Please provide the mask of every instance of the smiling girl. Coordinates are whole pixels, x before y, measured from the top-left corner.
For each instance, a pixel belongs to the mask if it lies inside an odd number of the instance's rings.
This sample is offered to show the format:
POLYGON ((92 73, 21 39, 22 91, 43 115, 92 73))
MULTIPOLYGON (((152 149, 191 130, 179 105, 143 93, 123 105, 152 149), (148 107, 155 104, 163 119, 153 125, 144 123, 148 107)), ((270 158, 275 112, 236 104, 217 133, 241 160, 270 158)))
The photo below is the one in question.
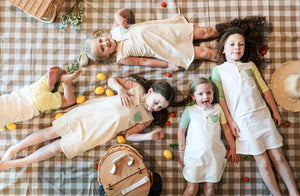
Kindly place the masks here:
POLYGON ((65 154, 67 158, 71 159, 77 155, 104 143, 110 140, 120 132, 127 130, 126 136, 127 140, 134 141, 140 141, 149 140, 160 141, 163 137, 163 132, 158 129, 146 134, 139 134, 153 122, 160 120, 153 117, 152 113, 161 111, 174 102, 174 89, 166 82, 159 82, 149 85, 146 80, 137 77, 138 82, 117 78, 110 78, 108 85, 117 91, 118 95, 110 97, 103 97, 90 100, 71 110, 53 122, 52 126, 47 128, 36 131, 8 149, 3 156, 0 165, 0 171, 48 159, 61 152, 65 154), (12 160, 15 154, 27 147, 39 144, 43 142, 52 140, 57 139, 40 148, 31 154, 22 158, 12 160))

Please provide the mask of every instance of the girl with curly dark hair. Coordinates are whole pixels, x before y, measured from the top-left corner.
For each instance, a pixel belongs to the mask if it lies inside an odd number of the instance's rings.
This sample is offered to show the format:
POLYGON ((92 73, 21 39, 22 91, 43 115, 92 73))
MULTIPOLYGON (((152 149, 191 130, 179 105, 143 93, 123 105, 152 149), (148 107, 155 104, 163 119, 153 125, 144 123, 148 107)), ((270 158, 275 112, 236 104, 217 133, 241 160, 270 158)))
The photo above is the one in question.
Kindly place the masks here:
POLYGON ((290 167, 281 150, 283 144, 281 135, 277 131, 276 126, 280 126, 281 122, 281 118, 276 106, 272 93, 266 84, 263 80, 259 71, 255 64, 257 62, 260 66, 261 60, 258 52, 261 46, 259 42, 249 35, 263 35, 262 29, 265 23, 264 18, 257 17, 257 22, 246 23, 247 21, 227 24, 229 28, 226 27, 220 34, 218 46, 218 52, 221 57, 223 63, 213 69, 212 79, 217 87, 217 98, 224 112, 232 132, 236 139, 236 148, 237 154, 253 155, 263 180, 273 195, 281 195, 271 164, 272 161, 275 168, 283 180, 289 191, 290 195, 299 195, 290 167), (272 117, 268 107, 269 106, 272 111, 272 117), (257 29, 258 32, 253 32, 257 29))

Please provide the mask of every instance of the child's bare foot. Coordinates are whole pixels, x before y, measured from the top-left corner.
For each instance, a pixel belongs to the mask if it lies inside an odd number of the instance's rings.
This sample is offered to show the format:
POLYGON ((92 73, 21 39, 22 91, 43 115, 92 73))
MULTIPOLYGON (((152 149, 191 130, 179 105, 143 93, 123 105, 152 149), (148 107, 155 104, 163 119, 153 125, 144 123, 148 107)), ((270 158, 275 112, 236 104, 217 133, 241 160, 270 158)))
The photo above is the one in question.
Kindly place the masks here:
POLYGON ((164 139, 164 133, 159 129, 152 131, 151 134, 151 140, 156 141, 157 141, 161 142, 162 140, 163 137, 164 139))
POLYGON ((62 71, 60 67, 58 66, 53 66, 55 67, 51 67, 49 70, 47 76, 48 74, 48 81, 47 83, 48 87, 51 87, 57 83, 60 78, 62 71))
POLYGON ((9 162, 5 161, 0 161, 0 172, 1 172, 10 168, 9 165, 10 164, 6 164, 9 162))
POLYGON ((1 161, 8 161, 12 160, 14 156, 16 153, 15 151, 14 153, 13 146, 12 146, 10 147, 9 147, 5 153, 3 155, 1 161))
POLYGON ((71 74, 65 74, 61 75, 61 80, 64 81, 71 81, 77 78, 77 76, 78 78, 82 70, 79 70, 71 74))

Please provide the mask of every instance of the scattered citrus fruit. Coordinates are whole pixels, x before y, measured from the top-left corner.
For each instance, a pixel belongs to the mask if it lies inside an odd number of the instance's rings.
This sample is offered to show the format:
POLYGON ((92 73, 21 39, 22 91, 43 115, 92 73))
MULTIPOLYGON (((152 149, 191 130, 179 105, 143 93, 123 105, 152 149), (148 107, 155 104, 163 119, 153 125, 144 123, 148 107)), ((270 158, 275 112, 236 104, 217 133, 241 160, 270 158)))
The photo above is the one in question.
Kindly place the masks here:
POLYGON ((97 75, 97 79, 100 80, 104 80, 108 77, 103 73, 98 73, 97 75))
POLYGON ((1 126, 3 127, 0 127, 0 132, 1 132, 5 131, 5 127, 1 126))
POLYGON ((14 123, 9 123, 5 126, 10 130, 12 130, 16 129, 16 124, 14 123))
POLYGON ((101 86, 98 86, 97 88, 96 86, 95 93, 99 95, 104 93, 105 92, 105 88, 101 86))
POLYGON ((114 96, 114 92, 110 89, 106 89, 105 92, 107 96, 114 96))
POLYGON ((164 157, 168 159, 172 159, 172 152, 168 150, 164 150, 164 157))
POLYGON ((79 95, 76 99, 76 103, 81 104, 79 103, 83 103, 85 100, 85 96, 83 95, 79 95))
POLYGON ((171 118, 175 117, 175 113, 171 112, 170 115, 170 117, 173 117, 171 118))
POLYGON ((121 135, 118 135, 117 138, 117 142, 120 144, 124 144, 126 141, 125 137, 121 135))
POLYGON ((57 113, 55 116, 55 119, 57 119, 63 115, 65 113, 59 112, 61 113, 57 113))

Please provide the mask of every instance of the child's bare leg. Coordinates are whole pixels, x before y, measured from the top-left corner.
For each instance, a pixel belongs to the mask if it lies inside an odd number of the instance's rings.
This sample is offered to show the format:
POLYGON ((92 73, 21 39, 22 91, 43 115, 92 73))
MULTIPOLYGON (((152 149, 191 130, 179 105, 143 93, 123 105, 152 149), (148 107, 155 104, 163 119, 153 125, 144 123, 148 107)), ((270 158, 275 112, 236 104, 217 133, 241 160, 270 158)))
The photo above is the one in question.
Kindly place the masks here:
POLYGON ((47 127, 49 128, 42 129, 34 132, 16 144, 15 144, 8 148, 8 149, 4 154, 2 158, 2 161, 7 161, 12 160, 12 159, 16 153, 17 153, 21 150, 27 147, 42 143, 43 142, 56 138, 60 136, 55 132, 53 127, 47 127))
POLYGON ((195 183, 187 182, 187 185, 185 190, 183 196, 196 196, 197 193, 199 188, 199 183, 195 183))
POLYGON ((216 51, 208 48, 206 47, 198 46, 194 46, 195 54, 195 55, 194 59, 205 59, 213 61, 214 61, 218 60, 216 58, 216 51))
POLYGON ((274 173, 271 166, 270 160, 266 152, 263 152, 265 153, 259 155, 255 155, 254 157, 256 161, 259 172, 263 180, 268 188, 274 196, 281 196, 280 190, 279 189, 275 178, 274 173))
POLYGON ((194 34, 193 39, 196 40, 205 39, 214 38, 218 37, 219 34, 217 30, 215 29, 217 28, 211 27, 202 27, 194 25, 194 34))
POLYGON ((1 161, 0 164, 0 171, 6 170, 12 168, 19 167, 36 162, 46 160, 61 152, 62 150, 60 146, 60 142, 61 140, 60 139, 40 148, 31 154, 23 158, 14 160, 6 161, 1 161))
POLYGON ((293 175, 289 166, 283 154, 282 153, 281 148, 276 148, 278 149, 272 149, 268 150, 269 155, 275 167, 275 168, 280 175, 287 187, 291 196, 299 196, 299 193, 297 189, 293 175))
POLYGON ((62 97, 63 102, 61 107, 67 107, 74 104, 76 99, 76 98, 73 91, 72 84, 72 80, 73 80, 80 76, 81 70, 79 70, 71 74, 63 74, 61 77, 61 79, 64 83, 64 95, 62 97))
POLYGON ((57 83, 55 82, 58 82, 61 76, 62 71, 60 67, 58 66, 53 66, 55 67, 51 67, 48 72, 47 75, 48 79, 47 83, 48 87, 51 87, 57 83))
POLYGON ((214 188, 215 184, 216 183, 204 183, 203 187, 204 195, 205 196, 215 196, 214 188))

